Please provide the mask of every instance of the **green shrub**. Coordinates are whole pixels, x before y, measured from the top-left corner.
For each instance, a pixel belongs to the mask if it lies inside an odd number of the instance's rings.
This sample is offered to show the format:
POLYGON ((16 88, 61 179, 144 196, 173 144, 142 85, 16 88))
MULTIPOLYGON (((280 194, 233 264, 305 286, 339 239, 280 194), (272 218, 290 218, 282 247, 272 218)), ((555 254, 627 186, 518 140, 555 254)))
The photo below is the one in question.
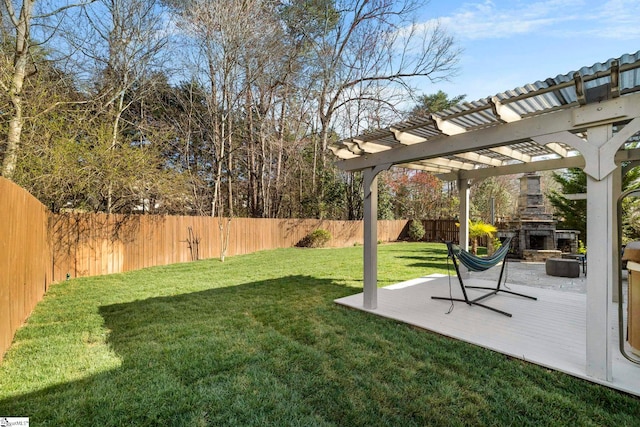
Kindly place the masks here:
POLYGON ((474 221, 469 220, 469 237, 472 243, 471 249, 471 253, 477 256, 478 242, 479 238, 486 237, 493 240, 494 234, 497 230, 495 226, 491 224, 483 222, 482 220, 474 221))
POLYGON ((587 249, 584 245, 584 242, 581 240, 579 240, 579 245, 577 249, 577 253, 580 254, 585 254, 587 253, 587 249))
POLYGON ((296 246, 303 247, 317 248, 324 247, 330 241, 332 237, 329 231, 322 229, 316 229, 303 238, 296 246))
POLYGON ((492 238, 493 246, 494 251, 499 249, 502 245, 502 241, 498 238, 492 238))
POLYGON ((423 225, 421 221, 417 220, 412 220, 409 225, 408 234, 408 238, 412 241, 419 241, 423 240, 425 234, 425 230, 423 225))

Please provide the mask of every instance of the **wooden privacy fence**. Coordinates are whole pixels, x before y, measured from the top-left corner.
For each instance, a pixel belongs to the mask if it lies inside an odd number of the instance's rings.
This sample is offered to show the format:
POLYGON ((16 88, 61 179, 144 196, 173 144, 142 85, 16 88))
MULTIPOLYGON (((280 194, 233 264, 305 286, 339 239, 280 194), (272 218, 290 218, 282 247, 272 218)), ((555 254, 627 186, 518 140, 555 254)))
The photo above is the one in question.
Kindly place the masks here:
POLYGON ((0 361, 13 340, 14 334, 42 298, 52 280, 52 261, 48 235, 48 213, 45 207, 25 190, 8 180, 0 178, 0 361))
MULTIPOLYGON (((363 243, 363 221, 340 221, 301 219, 261 219, 243 218, 223 219, 204 217, 133 215, 113 215, 86 213, 72 213, 52 214, 36 199, 25 190, 0 176, 0 362, 9 346, 16 331, 30 314, 51 283, 64 280, 69 277, 83 277, 130 271, 153 266, 221 257, 223 236, 228 236, 227 256, 246 254, 262 250, 294 246, 308 234, 317 229, 326 229, 333 236, 328 246, 339 247, 363 243)), ((425 240, 457 239, 455 220, 423 221, 426 231, 425 240)), ((378 241, 384 242, 395 241, 406 236, 408 225, 407 220, 378 221, 378 241)))
MULTIPOLYGON (((262 250, 294 246, 311 231, 321 228, 329 231, 332 236, 329 246, 340 247, 363 243, 363 221, 341 221, 298 219, 213 218, 206 217, 133 215, 79 214, 53 214, 50 218, 53 254, 53 279, 57 281, 70 277, 92 276, 129 271, 159 265, 164 265, 201 259, 218 258, 222 252, 222 238, 228 234, 227 256, 246 254, 262 250)), ((406 229, 407 220, 392 221, 378 221, 378 240, 386 242, 398 240, 406 229)))
POLYGON ((422 220, 422 222, 425 232, 424 240, 430 242, 451 241, 458 243, 459 237, 459 227, 456 225, 457 221, 448 219, 446 220, 422 220))

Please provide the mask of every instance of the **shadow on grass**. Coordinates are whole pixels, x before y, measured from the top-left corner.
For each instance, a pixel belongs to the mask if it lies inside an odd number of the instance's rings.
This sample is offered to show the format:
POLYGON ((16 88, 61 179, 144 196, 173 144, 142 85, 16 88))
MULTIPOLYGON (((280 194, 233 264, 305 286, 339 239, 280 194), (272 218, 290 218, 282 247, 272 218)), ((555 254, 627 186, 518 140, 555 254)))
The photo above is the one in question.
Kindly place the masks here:
POLYGON ((422 268, 429 268, 447 270, 447 268, 453 269, 453 265, 449 263, 446 254, 443 256, 426 255, 420 256, 399 256, 398 259, 405 259, 412 260, 417 261, 407 265, 411 267, 422 268))
MULTIPOLYGON (((405 255, 397 256, 398 259, 414 260, 415 262, 407 265, 412 267, 423 268, 429 268, 453 271, 454 269, 453 265, 448 257, 448 251, 445 245, 444 248, 429 248, 428 250, 420 251, 421 255, 405 255)), ((478 256, 482 257, 486 256, 486 248, 479 248, 478 252, 478 256)))
POLYGON ((354 289, 306 276, 294 276, 225 288, 100 307, 111 348, 123 360, 119 369, 0 402, 0 414, 30 417, 34 425, 314 425, 550 425, 562 420, 573 426, 601 420, 603 424, 624 425, 640 416, 640 403, 633 398, 554 372, 509 359, 501 355, 333 304, 333 300, 354 293, 354 289))
POLYGON ((337 330, 328 322, 318 322, 318 316, 327 317, 332 312, 345 312, 333 300, 353 293, 355 289, 336 285, 332 281, 303 276, 294 276, 242 285, 100 307, 100 312, 109 335, 108 344, 122 360, 122 365, 116 370, 0 402, 0 415, 29 416, 35 425, 146 425, 167 424, 171 425, 232 424, 246 425, 298 420, 315 425, 313 413, 290 406, 293 395, 288 397, 279 380, 271 376, 275 371, 288 378, 294 370, 314 371, 317 360, 299 352, 312 341, 329 335, 346 334, 347 330, 337 330), (278 415, 270 420, 269 414, 278 415))

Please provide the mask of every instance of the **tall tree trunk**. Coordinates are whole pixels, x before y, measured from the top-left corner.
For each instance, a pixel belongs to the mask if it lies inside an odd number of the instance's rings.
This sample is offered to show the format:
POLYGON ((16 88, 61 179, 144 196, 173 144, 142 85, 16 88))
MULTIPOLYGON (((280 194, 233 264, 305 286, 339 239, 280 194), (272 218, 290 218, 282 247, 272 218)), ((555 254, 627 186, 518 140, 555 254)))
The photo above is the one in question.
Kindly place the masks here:
POLYGON ((286 100, 288 96, 288 90, 285 89, 282 100, 282 103, 279 120, 278 144, 277 151, 277 157, 275 179, 275 192, 274 196, 272 217, 276 218, 279 217, 281 201, 284 190, 282 180, 282 169, 284 145, 284 138, 286 131, 286 125, 285 114, 287 113, 286 106, 286 100))
POLYGON ((20 96, 12 96, 11 101, 13 108, 13 117, 10 119, 6 146, 2 166, 2 176, 8 179, 13 179, 17 162, 18 149, 21 137, 23 123, 22 110, 22 101, 20 96))
MULTIPOLYGON (((233 132, 231 131, 233 123, 233 119, 231 114, 227 114, 227 141, 228 145, 227 150, 227 182, 228 204, 228 217, 231 218, 234 216, 234 209, 233 186, 233 160, 232 162, 233 146, 232 144, 233 140, 233 132)), ((230 109, 231 103, 229 100, 228 104, 230 109)))
POLYGON ((247 131, 247 143, 248 157, 247 161, 248 175, 248 186, 247 190, 248 196, 248 207, 249 215, 253 217, 258 216, 258 202, 257 165, 258 162, 256 152, 256 146, 254 128, 254 115, 251 97, 250 89, 246 88, 245 107, 248 116, 246 133, 247 131))
MULTIPOLYGON (((224 145, 225 145, 223 140, 218 140, 219 148, 217 163, 217 166, 215 174, 214 189, 212 201, 212 207, 211 216, 214 217, 216 216, 216 210, 222 210, 219 206, 221 183, 222 170, 223 160, 225 153, 224 145)), ((221 138, 224 134, 224 124, 221 133, 221 138)))
MULTIPOLYGON (((118 100, 118 104, 114 121, 112 129, 112 137, 110 146, 109 151, 112 152, 117 149, 117 145, 119 130, 120 121, 124 110, 124 91, 122 91, 120 95, 118 100)), ((113 179, 109 178, 108 186, 107 205, 107 213, 111 215, 113 208, 113 179)), ((144 200, 143 202, 143 208, 144 206, 144 200)))
POLYGON ((2 176, 8 179, 12 179, 14 175, 17 163, 18 153, 22 130, 24 124, 22 91, 26 75, 26 71, 29 54, 29 49, 30 27, 32 15, 32 9, 35 2, 31 0, 25 0, 22 5, 19 17, 16 21, 11 0, 4 0, 5 6, 15 27, 16 31, 13 71, 10 87, 3 87, 9 96, 13 110, 9 122, 9 127, 2 165, 2 176))
POLYGON ((211 90, 210 99, 208 107, 211 120, 212 135, 211 140, 212 165, 214 165, 214 186, 211 203, 211 216, 215 218, 218 208, 218 202, 220 191, 222 168, 222 163, 224 155, 224 136, 225 132, 224 125, 224 121, 221 121, 219 116, 220 110, 218 100, 218 87, 215 79, 216 73, 216 65, 209 57, 209 75, 211 86, 211 90))
POLYGON ((261 202, 260 217, 264 217, 267 210, 268 202, 268 185, 266 181, 267 179, 267 161, 268 155, 266 151, 266 138, 264 132, 260 131, 260 167, 259 171, 260 175, 259 177, 260 187, 260 196, 261 202))

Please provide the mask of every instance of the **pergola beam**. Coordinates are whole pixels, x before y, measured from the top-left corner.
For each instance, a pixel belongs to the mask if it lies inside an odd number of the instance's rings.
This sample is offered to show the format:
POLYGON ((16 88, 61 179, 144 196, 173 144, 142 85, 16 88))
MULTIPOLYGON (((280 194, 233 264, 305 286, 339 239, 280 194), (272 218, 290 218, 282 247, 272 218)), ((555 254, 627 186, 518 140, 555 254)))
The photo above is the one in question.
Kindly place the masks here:
POLYGON ((497 153, 511 158, 523 162, 531 162, 532 160, 531 156, 506 146, 502 146, 500 147, 496 147, 489 149, 492 151, 497 153))
POLYGON ((572 133, 583 132, 591 125, 596 122, 600 124, 618 122, 628 118, 640 116, 640 94, 636 93, 595 104, 582 107, 577 111, 573 109, 561 110, 517 121, 449 136, 436 137, 428 141, 395 148, 392 150, 337 162, 338 167, 344 170, 352 171, 361 170, 382 163, 410 163, 414 161, 503 146, 530 141, 535 137, 555 133, 567 131, 572 133))
POLYGON ((431 165, 419 163, 413 163, 409 164, 399 164, 394 166, 399 167, 424 171, 431 172, 437 174, 445 174, 452 173, 454 169, 440 166, 431 165))
POLYGON ((568 155, 568 150, 567 150, 558 143, 556 142, 546 143, 545 146, 557 154, 561 157, 567 157, 568 155))
POLYGON ((481 179, 495 176, 508 175, 532 172, 548 170, 553 170, 574 167, 584 167, 585 163, 583 156, 568 157, 570 158, 553 159, 533 162, 508 165, 497 167, 482 168, 473 170, 453 172, 449 174, 438 175, 438 178, 445 181, 454 181, 461 178, 468 179, 481 179))
MULTIPOLYGON (((444 181, 454 181, 458 179, 481 179, 495 176, 519 174, 524 173, 577 167, 581 168, 585 168, 585 161, 583 156, 571 156, 573 157, 544 160, 534 162, 486 168, 455 172, 437 175, 438 178, 444 181)), ((633 149, 629 150, 621 150, 616 153, 615 158, 616 163, 635 161, 640 161, 640 149, 633 149)))
POLYGON ((487 156, 478 154, 474 152, 469 152, 465 153, 460 153, 455 156, 467 160, 484 164, 488 166, 501 166, 505 164, 501 160, 487 156))
POLYGON ((349 152, 354 153, 352 154, 360 155, 364 153, 362 149, 360 148, 358 144, 352 141, 344 140, 343 144, 349 152))
POLYGON ((344 146, 329 146, 329 147, 334 154, 335 155, 342 159, 349 160, 347 159, 355 158, 359 157, 358 154, 354 153, 347 148, 347 147, 343 145, 344 146))
POLYGON ((473 164, 451 159, 441 158, 434 158, 430 159, 425 159, 419 162, 426 165, 432 165, 444 167, 454 169, 467 170, 471 170, 475 169, 475 165, 473 164))

